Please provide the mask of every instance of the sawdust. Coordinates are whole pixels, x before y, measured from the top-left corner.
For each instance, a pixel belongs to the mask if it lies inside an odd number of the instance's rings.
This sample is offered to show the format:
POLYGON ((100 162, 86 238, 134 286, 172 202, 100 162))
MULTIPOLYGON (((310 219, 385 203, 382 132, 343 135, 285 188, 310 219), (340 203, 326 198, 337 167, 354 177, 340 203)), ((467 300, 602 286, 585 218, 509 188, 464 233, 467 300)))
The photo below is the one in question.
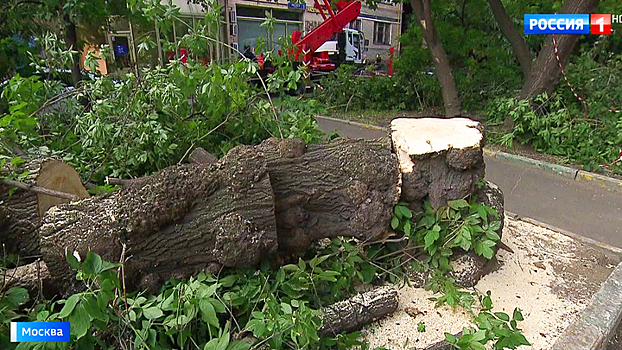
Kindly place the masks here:
MULTIPOLYGON (((518 323, 526 338, 532 343, 532 347, 521 347, 520 349, 548 350, 561 333, 588 304, 601 281, 595 281, 596 287, 583 288, 581 293, 571 293, 567 290, 555 287, 566 284, 573 284, 575 289, 587 279, 593 267, 585 263, 578 252, 581 244, 563 234, 521 221, 506 218, 502 241, 515 252, 500 250, 497 255, 500 265, 499 269, 482 278, 475 288, 481 293, 492 292, 493 311, 502 311, 511 315, 515 307, 522 309, 525 320, 518 323), (567 272, 566 266, 571 266, 579 262, 583 270, 574 269, 574 275, 567 272)), ((453 311, 451 307, 434 308, 434 302, 427 299, 433 294, 419 288, 411 288, 407 286, 399 290, 400 303, 397 311, 391 317, 380 320, 366 327, 362 332, 364 339, 370 343, 370 348, 383 347, 393 350, 423 348, 428 345, 444 339, 445 331, 454 334, 471 325, 470 317, 461 307, 453 311), (424 322, 426 332, 417 332, 418 322, 424 322)))

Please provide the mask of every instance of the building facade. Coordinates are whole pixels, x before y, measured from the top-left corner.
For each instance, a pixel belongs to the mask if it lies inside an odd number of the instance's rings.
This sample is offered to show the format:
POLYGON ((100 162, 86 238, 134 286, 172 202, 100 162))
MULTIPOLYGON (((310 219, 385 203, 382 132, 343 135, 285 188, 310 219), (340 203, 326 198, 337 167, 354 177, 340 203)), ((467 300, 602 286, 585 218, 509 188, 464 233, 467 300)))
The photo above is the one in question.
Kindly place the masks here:
MULTIPOLYGON (((277 38, 284 35, 290 35, 294 30, 298 30, 306 34, 323 22, 320 12, 316 7, 313 0, 306 0, 306 3, 298 4, 285 0, 267 1, 257 0, 228 0, 227 8, 229 24, 229 42, 242 51, 255 46, 256 39, 261 36, 266 39, 268 34, 264 27, 259 26, 266 18, 266 10, 275 18, 274 36, 277 38)), ((377 9, 373 10, 363 4, 359 17, 347 26, 364 32, 368 60, 373 60, 379 53, 385 60, 388 56, 390 46, 398 49, 401 24, 402 4, 396 4, 385 2, 380 2, 377 9)))
MULTIPOLYGON (((186 0, 162 0, 163 3, 177 5, 180 10, 180 20, 166 33, 159 33, 154 37, 168 40, 156 40, 159 47, 151 49, 151 64, 162 64, 173 59, 190 59, 207 62, 214 61, 223 62, 239 58, 239 52, 253 51, 259 40, 263 40, 267 48, 279 48, 279 38, 292 34, 295 29, 306 35, 323 21, 319 11, 312 0, 299 4, 284 0, 218 0, 222 12, 220 24, 218 28, 218 42, 206 41, 205 47, 190 49, 182 47, 177 49, 166 47, 165 42, 178 43, 184 35, 201 24, 207 10, 202 5, 190 3, 186 0), (260 25, 269 17, 274 18, 273 37, 269 39, 269 33, 265 26, 260 25)), ((363 32, 367 50, 364 54, 370 62, 375 61, 376 55, 380 55, 385 63, 391 46, 398 50, 401 24, 402 4, 394 4, 386 2, 380 2, 377 9, 373 10, 363 4, 359 17, 346 26, 363 32)), ((153 31, 152 28, 132 28, 132 24, 122 18, 117 19, 111 18, 110 31, 106 33, 107 42, 114 51, 114 64, 119 68, 129 67, 135 63, 138 55, 134 37, 139 37, 141 32, 153 31)))

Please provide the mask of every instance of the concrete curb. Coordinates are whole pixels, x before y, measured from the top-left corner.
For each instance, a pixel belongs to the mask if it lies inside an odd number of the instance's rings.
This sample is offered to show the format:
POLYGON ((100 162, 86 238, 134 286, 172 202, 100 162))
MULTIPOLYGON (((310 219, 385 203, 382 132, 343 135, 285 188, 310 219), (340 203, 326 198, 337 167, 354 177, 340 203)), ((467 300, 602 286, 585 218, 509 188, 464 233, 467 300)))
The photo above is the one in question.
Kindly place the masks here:
MULTIPOLYGON (((550 350, 599 350, 606 349, 609 341, 615 332, 622 318, 622 261, 616 267, 608 277, 599 290, 592 298, 590 305, 564 330, 550 350)), ((552 230, 587 244, 611 251, 617 254, 622 254, 622 249, 608 245, 563 229, 558 228, 530 218, 522 218, 515 214, 506 211, 506 215, 515 219, 552 230)))
POLYGON ((551 350, 586 349, 605 349, 609 341, 616 329, 622 317, 622 262, 611 273, 601 288, 594 296, 591 303, 574 322, 567 327, 554 344, 551 350))
POLYGON ((564 229, 559 228, 531 218, 527 217, 520 217, 519 215, 506 211, 505 213, 510 217, 515 220, 519 220, 538 226, 557 232, 576 240, 584 243, 590 245, 604 249, 620 255, 622 256, 622 248, 619 248, 575 233, 564 229))
POLYGON ((323 119, 327 120, 356 126, 361 127, 366 129, 370 129, 384 131, 388 132, 388 129, 386 128, 374 125, 356 122, 332 117, 322 116, 316 116, 315 118, 323 119))

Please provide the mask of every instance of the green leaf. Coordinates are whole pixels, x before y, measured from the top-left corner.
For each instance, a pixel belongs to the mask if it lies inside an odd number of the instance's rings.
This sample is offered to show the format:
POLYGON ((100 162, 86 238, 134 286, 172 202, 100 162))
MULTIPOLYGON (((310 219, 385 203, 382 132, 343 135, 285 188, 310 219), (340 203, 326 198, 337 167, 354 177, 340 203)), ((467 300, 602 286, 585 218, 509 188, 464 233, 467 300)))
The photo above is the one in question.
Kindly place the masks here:
POLYGON ((230 275, 220 279, 219 282, 223 287, 227 287, 227 288, 232 286, 238 281, 239 277, 236 275, 230 275))
POLYGON ((219 339, 217 347, 217 350, 226 350, 229 344, 230 340, 230 334, 227 330, 219 339))
POLYGON ((455 210, 458 210, 462 208, 468 207, 469 205, 467 201, 463 199, 457 199, 459 200, 448 201, 447 204, 449 207, 455 210))
POLYGON ((457 341, 457 339, 453 334, 449 333, 445 333, 445 337, 447 341, 453 344, 455 344, 457 341))
POLYGON ((510 321, 510 317, 506 313, 500 312, 495 312, 494 315, 501 320, 506 322, 510 321))
POLYGON ((406 235, 410 235, 411 231, 411 225, 410 220, 407 220, 404 225, 404 232, 406 235))
POLYGON ((4 306, 5 302, 9 303, 11 309, 16 309, 20 306, 24 304, 29 300, 29 296, 28 292, 25 288, 17 287, 11 287, 6 293, 2 302, 0 306, 4 306))
POLYGON ((499 241, 500 239, 500 238, 496 232, 489 230, 487 230, 486 233, 486 237, 490 239, 491 240, 495 241, 499 241))
POLYGON ((80 263, 74 255, 74 252, 69 252, 67 249, 66 251, 66 259, 69 264, 73 267, 77 269, 81 268, 80 267, 80 263))
POLYGON ((412 219, 412 213, 410 209, 408 207, 404 206, 397 206, 396 208, 401 212, 402 216, 410 219, 411 217, 412 219))
POLYGON ((213 307, 212 303, 205 299, 199 301, 199 309, 201 313, 202 319, 203 321, 216 327, 220 327, 219 321, 214 307, 213 307))
POLYGON ((399 219, 397 217, 393 216, 391 222, 391 227, 394 231, 399 225, 399 219))
POLYGON ((524 319, 522 314, 521 309, 517 308, 516 307, 513 313, 513 319, 517 321, 523 321, 524 319))
POLYGON ((480 330, 473 334, 472 342, 473 341, 475 341, 480 342, 486 338, 486 330, 480 330))
POLYGON ((82 271, 87 274, 92 275, 97 275, 101 272, 102 266, 102 260, 100 256, 93 252, 89 251, 86 259, 82 265, 82 271))
POLYGON ((203 350, 216 350, 218 349, 218 345, 219 339, 217 338, 213 338, 215 339, 212 339, 205 345, 203 350))
POLYGON ((162 310, 158 307, 154 306, 154 307, 143 308, 143 315, 149 320, 153 320, 163 316, 163 314, 162 310))
POLYGON ((231 342, 227 348, 227 350, 248 350, 251 348, 251 344, 247 342, 241 341, 233 341, 235 342, 231 342))
POLYGON ((82 294, 74 294, 68 298, 65 302, 65 303, 58 316, 60 318, 65 318, 69 316, 72 312, 80 299, 81 295, 82 294))
POLYGON ((84 307, 87 313, 91 319, 96 319, 105 322, 109 319, 107 314, 103 313, 99 307, 95 298, 91 295, 85 295, 85 300, 81 303, 84 307))
POLYGON ((400 209, 399 210, 400 206, 395 206, 394 209, 394 213, 395 215, 398 219, 402 219, 403 217, 403 215, 400 209))
POLYGON ((71 333, 78 339, 82 338, 87 332, 90 327, 90 319, 86 311, 80 302, 75 308, 68 320, 71 324, 71 333))
POLYGON ((440 236, 439 231, 432 230, 428 230, 426 234, 424 239, 425 243, 425 246, 428 247, 432 246, 434 243, 439 237, 440 236))
POLYGON ((281 306, 282 309, 285 314, 292 314, 293 312, 291 305, 283 302, 282 301, 281 306))
POLYGON ((300 270, 298 269, 300 268, 296 265, 292 264, 288 264, 281 267, 283 270, 292 272, 300 270))

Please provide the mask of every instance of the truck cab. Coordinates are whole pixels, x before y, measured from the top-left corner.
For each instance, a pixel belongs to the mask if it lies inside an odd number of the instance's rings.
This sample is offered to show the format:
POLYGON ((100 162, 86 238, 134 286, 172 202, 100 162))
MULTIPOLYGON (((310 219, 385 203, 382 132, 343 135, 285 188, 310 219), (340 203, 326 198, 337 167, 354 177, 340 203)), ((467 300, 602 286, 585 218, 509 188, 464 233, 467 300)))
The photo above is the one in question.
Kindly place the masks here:
POLYGON ((319 47, 315 52, 318 53, 326 52, 334 63, 342 64, 340 63, 363 64, 363 54, 365 50, 365 38, 363 32, 355 29, 344 28, 342 32, 338 33, 319 47))

